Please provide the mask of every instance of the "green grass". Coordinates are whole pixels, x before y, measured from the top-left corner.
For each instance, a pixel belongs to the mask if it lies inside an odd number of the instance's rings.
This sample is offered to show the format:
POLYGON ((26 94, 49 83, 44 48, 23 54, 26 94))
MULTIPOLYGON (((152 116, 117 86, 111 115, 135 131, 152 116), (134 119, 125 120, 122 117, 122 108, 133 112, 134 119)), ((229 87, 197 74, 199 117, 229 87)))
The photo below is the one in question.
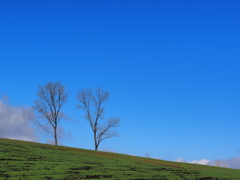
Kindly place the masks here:
POLYGON ((86 179, 165 179, 173 180, 182 179, 197 179, 201 180, 208 179, 240 179, 240 170, 208 166, 174 162, 153 159, 126 155, 121 154, 104 152, 81 149, 62 146, 56 146, 38 143, 5 139, 0 138, 0 180, 5 179, 17 180, 22 179, 63 179, 67 180, 86 179))

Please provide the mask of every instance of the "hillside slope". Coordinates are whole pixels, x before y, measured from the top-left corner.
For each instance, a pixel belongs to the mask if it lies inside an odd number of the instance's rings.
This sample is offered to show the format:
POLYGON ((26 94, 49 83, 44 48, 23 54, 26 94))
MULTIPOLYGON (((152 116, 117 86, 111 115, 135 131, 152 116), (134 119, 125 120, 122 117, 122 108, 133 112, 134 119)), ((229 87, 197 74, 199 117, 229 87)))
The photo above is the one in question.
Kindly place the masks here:
POLYGON ((63 179, 67 180, 86 179, 175 179, 197 179, 201 180, 208 179, 240 179, 240 170, 231 169, 184 163, 173 162, 153 159, 106 152, 94 151, 82 149, 60 146, 56 146, 38 143, 5 139, 0 138, 0 179, 63 179))

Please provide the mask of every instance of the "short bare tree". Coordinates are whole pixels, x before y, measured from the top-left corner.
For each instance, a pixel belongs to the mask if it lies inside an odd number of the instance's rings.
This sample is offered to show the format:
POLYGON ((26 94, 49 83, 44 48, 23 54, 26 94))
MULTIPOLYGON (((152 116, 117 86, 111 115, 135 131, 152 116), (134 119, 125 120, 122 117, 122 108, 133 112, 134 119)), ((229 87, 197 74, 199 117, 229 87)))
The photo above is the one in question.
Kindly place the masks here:
POLYGON ((53 136, 55 141, 55 145, 58 145, 58 139, 57 130, 59 123, 63 116, 63 113, 60 111, 63 106, 66 102, 67 100, 68 94, 64 85, 61 84, 61 82, 48 82, 43 86, 39 86, 39 91, 37 92, 38 100, 34 101, 35 104, 34 109, 39 113, 46 119, 53 129, 53 132, 51 131, 39 122, 38 123, 39 126, 43 128, 46 132, 53 136))
POLYGON ((112 128, 117 127, 118 127, 120 122, 120 118, 109 118, 107 122, 104 126, 100 121, 100 120, 104 120, 105 109, 103 105, 103 103, 108 102, 110 93, 100 88, 97 88, 94 93, 92 89, 86 89, 79 91, 76 97, 80 104, 77 105, 77 107, 83 110, 85 114, 84 113, 85 120, 86 118, 89 122, 94 135, 95 150, 97 151, 100 143, 104 140, 110 138, 117 136, 117 135, 116 131, 111 131, 112 128))

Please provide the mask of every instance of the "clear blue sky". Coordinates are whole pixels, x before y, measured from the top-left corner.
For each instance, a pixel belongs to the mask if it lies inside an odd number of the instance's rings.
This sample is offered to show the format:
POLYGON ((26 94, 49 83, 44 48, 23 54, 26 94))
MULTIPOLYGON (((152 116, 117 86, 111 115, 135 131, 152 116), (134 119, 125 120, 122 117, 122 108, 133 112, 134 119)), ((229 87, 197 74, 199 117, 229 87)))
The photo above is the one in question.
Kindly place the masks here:
POLYGON ((152 157, 157 157, 168 160, 174 160, 181 157, 189 161, 205 158, 210 159, 222 159, 240 156, 240 60, 240 1, 233 1, 153 1, 140 0, 92 1, 25 1, 0 1, 0 71, 2 79, 0 87, 0 93, 8 95, 10 106, 33 106, 39 84, 43 85, 49 81, 61 81, 69 89, 69 101, 63 109, 66 114, 72 118, 72 122, 61 122, 66 132, 71 131, 71 137, 62 138, 63 145, 89 149, 93 149, 93 142, 92 133, 87 121, 83 119, 82 114, 75 106, 77 102, 75 97, 78 90, 89 87, 94 88, 99 86, 111 92, 110 100, 106 106, 106 116, 118 116, 122 118, 121 125, 118 129, 120 137, 107 140, 102 143, 99 148, 108 148, 116 152, 144 156, 146 152, 152 157))

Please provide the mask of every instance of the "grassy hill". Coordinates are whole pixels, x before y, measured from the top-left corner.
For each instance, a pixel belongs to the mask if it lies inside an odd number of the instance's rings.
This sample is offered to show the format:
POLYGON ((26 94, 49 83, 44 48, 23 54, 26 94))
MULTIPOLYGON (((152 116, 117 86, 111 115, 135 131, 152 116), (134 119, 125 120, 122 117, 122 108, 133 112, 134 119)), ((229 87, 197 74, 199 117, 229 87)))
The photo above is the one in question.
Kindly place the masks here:
POLYGON ((240 170, 231 169, 216 167, 166 161, 153 159, 106 152, 94 151, 82 149, 60 146, 56 146, 38 143, 5 139, 0 138, 0 180, 5 179, 63 179, 67 180, 86 179, 170 179, 174 180, 179 179, 197 179, 201 180, 208 179, 240 179, 240 170))

